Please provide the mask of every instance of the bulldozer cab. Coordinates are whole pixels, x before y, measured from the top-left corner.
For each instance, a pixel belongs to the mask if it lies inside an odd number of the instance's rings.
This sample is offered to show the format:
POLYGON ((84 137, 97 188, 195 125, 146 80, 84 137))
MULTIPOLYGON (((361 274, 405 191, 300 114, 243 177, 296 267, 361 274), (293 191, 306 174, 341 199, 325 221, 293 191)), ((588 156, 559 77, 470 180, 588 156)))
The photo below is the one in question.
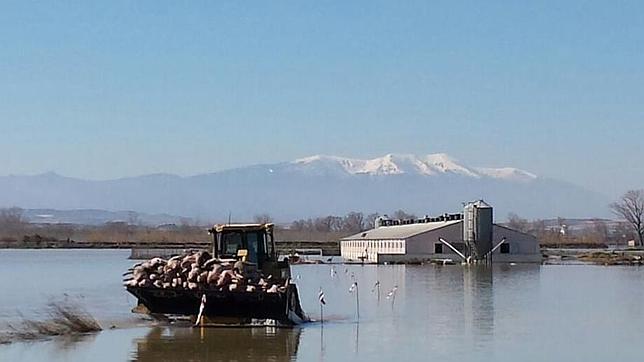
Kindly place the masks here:
MULTIPOLYGON (((234 224, 216 225, 208 231, 213 235, 213 245, 212 250, 215 257, 222 259, 233 259, 256 265, 259 270, 270 273, 277 272, 274 276, 279 277, 284 276, 284 272, 275 269, 284 269, 284 266, 278 263, 273 233, 274 224, 234 224)), ((288 263, 285 268, 288 270, 288 263)))

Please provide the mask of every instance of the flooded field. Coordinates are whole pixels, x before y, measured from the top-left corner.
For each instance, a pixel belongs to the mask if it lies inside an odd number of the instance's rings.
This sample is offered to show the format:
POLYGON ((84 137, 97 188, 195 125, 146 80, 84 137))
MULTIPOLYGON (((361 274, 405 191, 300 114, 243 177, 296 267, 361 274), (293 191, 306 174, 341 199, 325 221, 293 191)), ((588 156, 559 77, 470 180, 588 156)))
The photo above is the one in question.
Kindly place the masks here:
POLYGON ((0 345, 0 361, 108 361, 251 360, 298 361, 329 360, 389 361, 393 360, 494 361, 601 361, 625 358, 638 359, 644 352, 641 340, 644 336, 644 269, 640 267, 608 267, 584 265, 499 265, 489 268, 450 266, 301 265, 293 267, 293 275, 297 278, 303 307, 312 318, 319 318, 318 290, 321 286, 326 294, 325 324, 313 323, 296 328, 250 328, 196 329, 179 325, 154 325, 129 312, 136 302, 121 286, 121 273, 131 265, 128 251, 96 250, 1 250, 0 255, 0 329, 23 318, 46 318, 44 311, 49 300, 73 299, 81 304, 99 320, 105 330, 97 334, 70 338, 58 337, 36 342, 0 345), (347 291, 354 280, 359 284, 360 315, 357 319, 355 296, 347 291), (394 299, 385 296, 395 285, 397 289, 394 299), (380 299, 374 285, 378 280, 380 284, 380 299))

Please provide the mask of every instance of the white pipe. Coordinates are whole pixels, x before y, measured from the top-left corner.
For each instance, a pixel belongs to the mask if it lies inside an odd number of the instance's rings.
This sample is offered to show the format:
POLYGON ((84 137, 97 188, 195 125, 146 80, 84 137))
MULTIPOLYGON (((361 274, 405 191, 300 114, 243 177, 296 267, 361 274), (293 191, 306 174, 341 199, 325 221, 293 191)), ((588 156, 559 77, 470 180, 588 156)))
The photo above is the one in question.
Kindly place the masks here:
POLYGON ((443 238, 439 237, 439 241, 444 244, 446 245, 453 251, 460 256, 463 260, 468 261, 468 258, 443 238))
POLYGON ((494 252, 504 243, 505 243, 506 239, 504 236, 501 241, 495 246, 487 253, 486 252, 485 257, 492 254, 494 252))

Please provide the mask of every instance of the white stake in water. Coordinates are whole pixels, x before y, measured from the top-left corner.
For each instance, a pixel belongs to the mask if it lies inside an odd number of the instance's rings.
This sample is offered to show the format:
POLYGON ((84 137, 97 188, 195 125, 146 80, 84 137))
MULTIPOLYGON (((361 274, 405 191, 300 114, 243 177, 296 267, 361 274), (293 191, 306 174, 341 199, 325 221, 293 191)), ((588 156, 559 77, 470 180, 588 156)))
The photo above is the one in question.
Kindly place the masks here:
POLYGON ((392 289, 387 295, 387 299, 391 299, 392 301, 392 309, 395 302, 396 293, 398 288, 396 284, 392 289))
POLYGON ((203 326, 203 323, 201 323, 203 318, 203 313, 205 308, 206 300, 206 296, 204 293, 201 298, 201 301, 197 318, 195 323, 195 327, 196 326, 200 324, 203 326))
POLYGON ((320 320, 323 325, 323 308, 326 303, 324 293, 322 289, 323 288, 320 288, 318 296, 318 298, 320 306, 320 320))
POLYGON ((378 281, 377 280, 372 289, 372 294, 375 291, 377 291, 377 298, 378 304, 380 301, 380 282, 378 281))
POLYGON ((359 294, 358 285, 357 281, 355 282, 353 282, 353 283, 349 289, 349 293, 354 293, 355 291, 356 299, 356 315, 359 322, 360 317, 359 310, 359 294))

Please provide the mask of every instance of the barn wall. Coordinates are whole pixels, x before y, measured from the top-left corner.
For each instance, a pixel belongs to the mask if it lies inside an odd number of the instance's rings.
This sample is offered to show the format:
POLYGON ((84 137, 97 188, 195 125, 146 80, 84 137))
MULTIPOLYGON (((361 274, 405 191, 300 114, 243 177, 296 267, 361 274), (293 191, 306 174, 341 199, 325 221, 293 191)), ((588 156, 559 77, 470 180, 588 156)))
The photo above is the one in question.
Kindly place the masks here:
MULTIPOLYGON (((412 237, 407 240, 407 253, 410 254, 420 255, 425 254, 434 254, 434 247, 435 243, 440 243, 439 238, 440 236, 449 242, 461 242, 462 238, 462 223, 456 223, 458 224, 453 224, 412 237)), ((443 249, 448 249, 445 245, 443 249)))
MULTIPOLYGON (((505 237, 510 246, 510 254, 531 254, 540 253, 538 242, 536 237, 506 228, 494 224, 493 230, 494 236, 494 246, 505 237)), ((498 248, 493 255, 500 254, 500 250, 498 248)))

